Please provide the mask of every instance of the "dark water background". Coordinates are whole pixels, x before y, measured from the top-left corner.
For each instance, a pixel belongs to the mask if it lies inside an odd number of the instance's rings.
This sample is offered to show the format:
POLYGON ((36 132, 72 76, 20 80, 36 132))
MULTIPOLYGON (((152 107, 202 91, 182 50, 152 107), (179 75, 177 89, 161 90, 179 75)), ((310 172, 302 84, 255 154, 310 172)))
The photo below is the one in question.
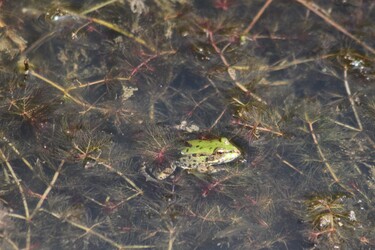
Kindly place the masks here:
POLYGON ((2 0, 0 7, 0 249, 338 249, 375 249, 375 134, 374 130, 375 114, 375 2, 362 0, 296 1, 185 0, 76 1, 12 1, 2 0), (147 172, 167 166, 178 157, 178 148, 190 139, 220 138, 226 136, 242 150, 241 160, 223 165, 227 170, 212 174, 189 173, 179 170, 165 181, 147 181, 141 169, 145 165, 147 172))

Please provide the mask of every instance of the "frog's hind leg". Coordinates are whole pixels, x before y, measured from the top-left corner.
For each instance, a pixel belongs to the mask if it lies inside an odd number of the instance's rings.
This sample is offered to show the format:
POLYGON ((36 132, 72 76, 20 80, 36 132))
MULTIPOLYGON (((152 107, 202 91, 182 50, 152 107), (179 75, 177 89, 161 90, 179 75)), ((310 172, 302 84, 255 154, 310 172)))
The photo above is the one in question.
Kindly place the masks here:
POLYGON ((197 171, 200 173, 215 173, 221 171, 226 171, 226 168, 222 168, 213 166, 209 166, 201 165, 196 168, 196 172, 197 171))

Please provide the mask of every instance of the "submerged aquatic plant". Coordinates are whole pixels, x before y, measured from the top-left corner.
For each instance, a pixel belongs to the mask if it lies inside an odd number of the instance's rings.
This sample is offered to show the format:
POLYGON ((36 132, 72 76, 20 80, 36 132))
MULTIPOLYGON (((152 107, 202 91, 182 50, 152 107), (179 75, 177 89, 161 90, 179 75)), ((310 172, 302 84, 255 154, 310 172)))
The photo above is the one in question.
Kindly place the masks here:
POLYGON ((306 211, 305 220, 312 225, 313 230, 307 234, 310 241, 321 244, 322 246, 327 246, 336 247, 357 244, 351 240, 359 241, 360 232, 354 233, 356 231, 362 231, 363 226, 361 221, 358 221, 359 210, 350 203, 352 203, 351 198, 344 194, 336 194, 332 195, 318 195, 310 197, 305 201, 306 211))
POLYGON ((327 230, 332 232, 336 230, 336 228, 340 227, 345 224, 349 223, 354 223, 356 220, 355 215, 350 216, 350 212, 345 209, 344 201, 347 197, 343 194, 338 194, 333 196, 321 196, 323 197, 316 196, 306 201, 307 211, 307 215, 309 219, 314 228, 320 231, 324 231, 327 230))
POLYGON ((186 0, 130 1, 63 1, 0 1, 0 56, 7 65, 0 65, 0 248, 23 249, 156 249, 297 249, 317 247, 327 249, 337 246, 350 249, 374 246, 374 144, 374 65, 372 56, 375 52, 369 42, 375 33, 371 25, 373 4, 370 0, 348 4, 332 0, 324 2, 300 0, 292 2, 266 0, 242 1, 229 0, 195 1, 186 0), (191 171, 177 171, 173 178, 157 182, 147 182, 141 172, 142 165, 158 171, 180 160, 180 151, 186 141, 199 138, 220 138, 226 136, 241 149, 242 159, 219 167, 226 171, 211 174, 191 171), (19 63, 24 68, 13 72, 19 63), (352 46, 341 45, 349 39, 352 46))

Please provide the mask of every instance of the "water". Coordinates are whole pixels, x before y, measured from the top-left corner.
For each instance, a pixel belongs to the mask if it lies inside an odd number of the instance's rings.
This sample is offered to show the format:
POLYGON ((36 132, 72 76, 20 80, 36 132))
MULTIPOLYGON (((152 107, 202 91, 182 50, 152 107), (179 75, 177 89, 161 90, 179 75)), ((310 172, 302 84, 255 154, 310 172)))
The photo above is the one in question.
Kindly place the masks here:
POLYGON ((1 157, 0 192, 0 249, 122 249, 133 248, 156 249, 373 249, 375 244, 374 225, 374 119, 375 115, 373 42, 375 5, 370 1, 219 1, 85 1, 78 4, 71 1, 3 1, 0 5, 0 57, 1 62, 0 109, 1 157), (178 158, 178 149, 188 140, 199 138, 219 138, 225 136, 241 149, 243 156, 240 160, 224 165, 227 170, 210 175, 177 170, 172 177, 162 181, 147 181, 140 168, 161 167, 178 158))

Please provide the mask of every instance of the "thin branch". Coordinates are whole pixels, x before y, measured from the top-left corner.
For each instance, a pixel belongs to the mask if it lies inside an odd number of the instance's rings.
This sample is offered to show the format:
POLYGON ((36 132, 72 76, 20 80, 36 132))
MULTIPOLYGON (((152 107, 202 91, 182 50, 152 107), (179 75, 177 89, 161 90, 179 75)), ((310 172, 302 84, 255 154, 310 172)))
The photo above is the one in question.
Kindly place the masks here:
POLYGON ((63 216, 53 212, 48 211, 44 209, 40 210, 60 220, 68 223, 72 226, 73 226, 82 230, 87 234, 95 236, 104 241, 108 243, 114 247, 121 250, 130 249, 138 249, 153 248, 156 246, 148 245, 123 245, 116 242, 110 239, 104 235, 84 225, 78 223, 78 222, 71 220, 68 219, 63 216))
POLYGON ((148 44, 142 39, 138 37, 116 25, 101 19, 95 18, 85 17, 87 18, 93 22, 117 32, 129 38, 142 45, 148 49, 153 52, 155 52, 158 50, 153 46, 148 44))
POLYGON ((84 107, 89 107, 91 108, 89 109, 94 109, 98 110, 100 108, 95 107, 91 107, 91 105, 88 104, 78 99, 70 94, 69 91, 64 88, 58 84, 37 73, 34 71, 30 71, 30 74, 41 80, 45 82, 56 89, 62 92, 64 95, 65 96, 77 104, 84 107))
POLYGON ((258 12, 246 29, 243 31, 242 35, 244 35, 248 34, 262 15, 264 12, 269 6, 272 2, 272 0, 267 0, 266 2, 258 12))
MULTIPOLYGON (((267 104, 264 100, 247 89, 243 84, 238 81, 237 77, 237 73, 235 69, 231 67, 223 53, 224 50, 222 50, 217 46, 215 41, 214 38, 213 32, 209 31, 206 31, 208 35, 209 39, 211 45, 219 56, 220 56, 221 60, 223 63, 227 68, 227 72, 229 76, 233 81, 234 85, 244 92, 249 94, 252 97, 258 101, 264 103, 266 106, 267 104)), ((226 45, 225 48, 227 47, 226 45)))
POLYGON ((129 79, 133 77, 140 69, 141 68, 147 66, 148 63, 153 60, 161 56, 168 55, 176 53, 176 51, 174 50, 169 50, 171 51, 166 51, 152 55, 144 61, 139 64, 138 66, 133 69, 129 77, 128 77, 129 79))
POLYGON ((352 34, 339 24, 326 15, 325 11, 319 6, 309 0, 295 0, 317 15, 322 18, 325 22, 329 24, 344 34, 352 39, 373 54, 375 54, 375 49, 371 47, 367 44, 352 34))
POLYGON ((280 159, 283 163, 297 172, 302 175, 306 175, 304 173, 295 167, 290 163, 284 159, 278 154, 276 154, 276 157, 280 159))
POLYGON ((334 123, 338 125, 346 128, 352 130, 360 132, 362 130, 359 130, 359 129, 344 123, 328 118, 328 120, 329 120, 334 123))
POLYGON ((268 132, 274 134, 278 136, 282 136, 285 135, 281 132, 272 130, 272 129, 265 127, 255 126, 247 124, 237 121, 236 120, 235 124, 239 125, 253 129, 257 130, 255 131, 259 131, 268 132))
POLYGON ((168 227, 169 231, 169 239, 168 246, 168 250, 173 250, 173 244, 176 238, 175 233, 175 228, 172 228, 168 227))
POLYGON ((43 194, 36 206, 29 219, 32 219, 36 214, 41 207, 44 201, 47 197, 49 193, 52 189, 54 185, 57 180, 58 177, 65 162, 66 161, 62 160, 51 181, 46 189, 43 194))
POLYGON ((324 164, 331 176, 337 184, 341 186, 343 189, 352 194, 354 193, 350 190, 350 189, 340 182, 339 178, 337 176, 334 171, 332 167, 329 163, 320 145, 314 130, 313 125, 314 121, 311 121, 306 112, 305 114, 305 121, 307 122, 309 129, 309 131, 313 140, 313 144, 314 143, 317 150, 320 158, 324 164))
POLYGON ((92 12, 96 11, 106 6, 119 1, 120 0, 111 0, 101 3, 95 5, 88 9, 84 11, 80 12, 80 15, 85 15, 92 12))
POLYGON ((352 96, 348 80, 347 73, 347 68, 348 67, 344 66, 344 83, 346 91, 347 94, 353 111, 355 118, 357 122, 359 131, 362 131, 363 129, 363 127, 358 113, 356 107, 355 103, 352 96))
POLYGON ((12 249, 16 250, 20 250, 20 249, 16 244, 16 243, 9 238, 8 239, 7 235, 3 234, 0 234, 0 238, 3 238, 12 248, 12 249))
POLYGON ((116 78, 110 79, 104 78, 106 79, 102 79, 95 81, 87 83, 82 83, 78 81, 79 85, 77 86, 73 86, 66 89, 66 91, 68 91, 85 88, 98 84, 105 83, 110 81, 119 80, 123 80, 127 81, 131 79, 129 78, 116 78))
POLYGON ((143 194, 143 190, 139 188, 136 184, 122 173, 119 171, 115 169, 110 165, 107 164, 103 162, 99 162, 97 163, 103 166, 109 170, 115 173, 123 178, 129 184, 135 189, 138 191, 138 195, 142 195, 143 194))
POLYGON ((272 72, 287 69, 287 68, 296 66, 300 64, 304 64, 312 62, 315 62, 319 60, 326 59, 331 57, 335 57, 338 55, 336 54, 324 54, 326 55, 321 55, 317 57, 301 59, 294 59, 293 61, 287 62, 283 61, 277 65, 271 66, 266 66, 261 68, 260 70, 263 71, 268 72, 272 72))
POLYGON ((32 164, 25 158, 21 156, 21 154, 18 149, 14 146, 14 144, 9 141, 9 139, 4 136, 3 138, 2 136, 2 140, 6 142, 11 149, 19 156, 27 167, 32 171, 34 171, 32 164))
POLYGON ((209 129, 210 130, 212 130, 217 124, 223 116, 226 111, 227 111, 227 107, 226 106, 214 122, 209 129))
MULTIPOLYGON (((1 149, 0 150, 0 156, 5 163, 15 182, 19 190, 19 192, 21 196, 22 201, 25 212, 26 222, 28 222, 30 217, 30 215, 28 205, 25 194, 19 179, 14 170, 12 166, 5 155, 1 149)), ((28 250, 30 249, 31 239, 31 232, 30 225, 31 224, 27 223, 27 229, 26 244, 25 249, 28 250)))
POLYGON ((11 174, 19 190, 22 200, 25 212, 25 217, 28 219, 30 215, 29 212, 28 204, 27 203, 25 194, 20 181, 15 173, 13 168, 9 162, 3 151, 0 148, 0 156, 5 163, 6 167, 7 165, 8 170, 11 174))
POLYGON ((332 177, 336 183, 338 183, 340 182, 334 171, 328 161, 323 152, 321 148, 314 130, 313 125, 314 122, 310 121, 310 120, 307 114, 305 114, 305 119, 308 125, 310 133, 319 155, 324 164, 332 177))

